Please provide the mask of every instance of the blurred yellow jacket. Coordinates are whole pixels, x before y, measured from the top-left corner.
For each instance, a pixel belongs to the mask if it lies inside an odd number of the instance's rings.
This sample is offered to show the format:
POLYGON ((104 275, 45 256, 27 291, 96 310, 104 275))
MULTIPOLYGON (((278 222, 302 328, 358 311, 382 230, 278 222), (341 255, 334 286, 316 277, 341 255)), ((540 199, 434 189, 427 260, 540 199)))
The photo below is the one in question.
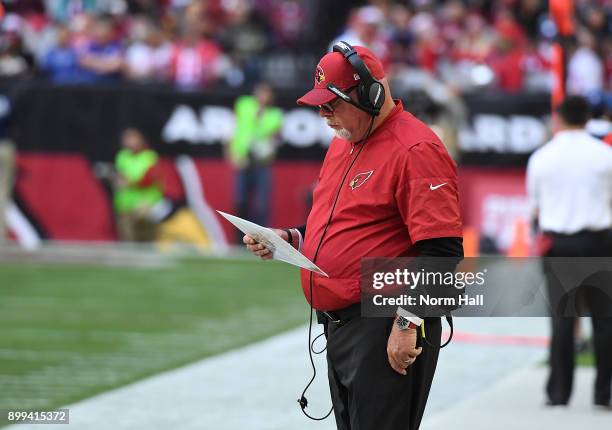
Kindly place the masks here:
MULTIPOLYGON (((233 161, 244 162, 248 158, 250 151, 257 152, 258 150, 257 146, 270 145, 270 140, 279 130, 282 124, 283 116, 281 109, 274 107, 265 108, 263 112, 259 115, 260 106, 258 100, 253 96, 240 96, 235 103, 235 117, 236 123, 234 135, 230 143, 230 153, 233 161)), ((262 152, 266 152, 269 148, 260 148, 262 152)))
POLYGON ((128 149, 122 149, 117 155, 115 161, 115 168, 128 184, 116 190, 114 198, 114 202, 115 210, 120 213, 126 213, 142 207, 151 207, 158 203, 163 197, 162 189, 160 184, 148 181, 143 181, 148 172, 158 163, 158 155, 152 150, 147 149, 136 153, 128 149))

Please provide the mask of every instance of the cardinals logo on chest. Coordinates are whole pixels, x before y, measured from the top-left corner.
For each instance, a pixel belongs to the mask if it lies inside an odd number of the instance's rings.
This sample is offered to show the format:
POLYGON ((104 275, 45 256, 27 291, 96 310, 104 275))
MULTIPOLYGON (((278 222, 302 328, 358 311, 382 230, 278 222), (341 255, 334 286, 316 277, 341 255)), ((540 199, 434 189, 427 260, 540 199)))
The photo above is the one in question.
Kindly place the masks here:
POLYGON ((359 173, 349 182, 349 187, 353 190, 363 185, 372 175, 374 171, 375 170, 372 170, 367 172, 359 173))

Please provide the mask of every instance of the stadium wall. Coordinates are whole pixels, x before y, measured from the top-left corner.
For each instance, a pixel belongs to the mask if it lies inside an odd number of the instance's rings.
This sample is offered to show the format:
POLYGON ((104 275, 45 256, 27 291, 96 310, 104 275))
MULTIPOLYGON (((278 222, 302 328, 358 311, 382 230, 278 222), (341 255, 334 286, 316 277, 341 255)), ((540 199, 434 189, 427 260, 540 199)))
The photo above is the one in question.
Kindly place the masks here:
MULTIPOLYGON (((111 200, 112 190, 104 175, 118 150, 120 131, 126 127, 136 127, 142 130, 155 150, 161 155, 167 196, 176 203, 184 200, 185 194, 177 175, 174 158, 184 154, 194 158, 208 204, 215 209, 233 213, 234 174, 223 158, 223 144, 231 137, 233 126, 232 103, 241 92, 229 90, 203 92, 178 92, 172 88, 131 86, 79 86, 55 87, 41 82, 0 88, 7 109, 0 110, 0 122, 10 124, 10 132, 18 147, 17 176, 14 194, 15 202, 44 238, 63 240, 116 240, 111 200)), ((549 99, 547 94, 482 94, 464 97, 469 114, 469 122, 459 133, 460 182, 465 223, 493 236, 503 249, 514 220, 501 221, 496 218, 514 218, 524 212, 523 169, 528 155, 547 138, 549 99)), ((331 139, 331 132, 315 111, 294 105, 301 89, 277 93, 277 104, 285 110, 285 120, 280 137, 278 156, 273 168, 271 225, 287 226, 304 223, 308 210, 310 191, 316 180, 320 162, 331 139)), ((225 223, 227 238, 235 237, 225 223)), ((410 99, 404 103, 410 109, 410 99)))

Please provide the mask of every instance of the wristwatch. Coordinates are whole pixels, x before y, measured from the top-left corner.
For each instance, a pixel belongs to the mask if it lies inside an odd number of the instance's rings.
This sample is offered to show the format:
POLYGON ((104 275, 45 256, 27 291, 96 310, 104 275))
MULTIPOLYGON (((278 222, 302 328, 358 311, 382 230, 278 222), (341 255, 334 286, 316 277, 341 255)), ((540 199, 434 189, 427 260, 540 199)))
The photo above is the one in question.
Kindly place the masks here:
POLYGON ((404 317, 398 314, 395 320, 395 323, 400 330, 414 329, 418 328, 418 326, 404 317))

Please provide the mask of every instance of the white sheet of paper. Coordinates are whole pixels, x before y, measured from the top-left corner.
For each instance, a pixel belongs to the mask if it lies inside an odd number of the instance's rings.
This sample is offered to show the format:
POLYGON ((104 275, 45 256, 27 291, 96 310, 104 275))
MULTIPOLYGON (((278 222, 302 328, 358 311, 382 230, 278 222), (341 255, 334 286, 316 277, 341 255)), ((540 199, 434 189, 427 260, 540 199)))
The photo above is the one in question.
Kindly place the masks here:
POLYGON ((242 232, 251 236, 258 242, 262 244, 273 253, 273 259, 285 262, 320 274, 326 277, 330 277, 327 274, 287 242, 270 229, 232 215, 217 210, 217 212, 230 222, 242 232))

